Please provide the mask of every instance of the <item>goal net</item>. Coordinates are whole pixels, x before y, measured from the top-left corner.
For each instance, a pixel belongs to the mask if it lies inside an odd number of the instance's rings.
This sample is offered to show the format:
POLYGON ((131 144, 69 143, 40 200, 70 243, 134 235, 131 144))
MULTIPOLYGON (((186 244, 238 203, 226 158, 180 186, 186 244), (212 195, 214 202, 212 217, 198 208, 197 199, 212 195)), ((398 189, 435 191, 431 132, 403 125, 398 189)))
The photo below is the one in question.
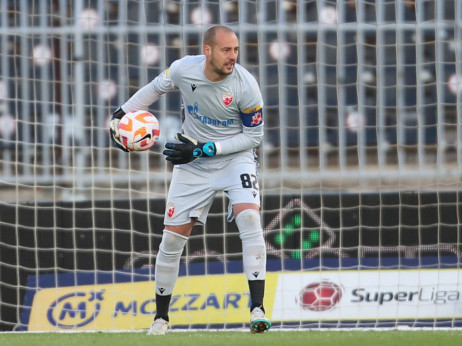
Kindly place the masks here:
MULTIPOLYGON (((147 152, 126 153, 112 147, 107 132, 112 111, 183 55, 201 54, 203 32, 214 23, 231 27, 240 39, 239 62, 257 78, 264 98, 265 137, 258 149, 263 228, 268 254, 265 307, 274 328, 337 328, 460 327, 462 306, 460 173, 462 169, 461 120, 461 40, 462 2, 454 0, 346 0, 226 1, 94 0, 18 1, 0 0, 0 331, 137 330, 149 328, 155 313, 154 266, 163 228, 165 201, 172 169, 161 154, 163 146, 181 129, 181 100, 178 92, 165 95, 148 109, 160 120, 161 135, 156 145, 147 152)), ((195 226, 181 259, 180 274, 170 306, 172 328, 194 329, 247 328, 249 321, 249 289, 242 269, 241 244, 236 226, 226 221, 227 202, 223 194, 217 194, 205 226, 195 226)))

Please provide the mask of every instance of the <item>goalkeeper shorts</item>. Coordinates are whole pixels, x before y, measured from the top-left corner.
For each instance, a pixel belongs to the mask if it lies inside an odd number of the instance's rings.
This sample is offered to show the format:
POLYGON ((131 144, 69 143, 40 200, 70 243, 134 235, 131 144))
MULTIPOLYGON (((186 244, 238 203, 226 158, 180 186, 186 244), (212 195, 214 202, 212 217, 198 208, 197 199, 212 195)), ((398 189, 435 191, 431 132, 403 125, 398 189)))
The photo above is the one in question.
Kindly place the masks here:
POLYGON ((258 180, 258 164, 252 155, 237 155, 228 160, 210 161, 206 159, 194 161, 187 164, 174 166, 166 207, 164 219, 164 225, 181 225, 189 223, 192 218, 197 218, 197 222, 205 224, 210 208, 217 193, 224 192, 229 199, 228 214, 228 222, 233 220, 232 205, 242 203, 252 203, 260 206, 260 198, 258 180))

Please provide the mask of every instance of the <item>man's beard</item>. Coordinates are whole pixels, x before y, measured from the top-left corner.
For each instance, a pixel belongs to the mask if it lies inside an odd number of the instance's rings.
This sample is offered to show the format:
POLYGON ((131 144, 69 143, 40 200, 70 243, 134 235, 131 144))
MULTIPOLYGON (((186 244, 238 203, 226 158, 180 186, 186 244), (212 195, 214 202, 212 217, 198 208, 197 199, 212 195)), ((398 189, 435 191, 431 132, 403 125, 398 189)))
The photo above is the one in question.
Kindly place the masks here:
POLYGON ((214 69, 214 72, 219 75, 224 76, 226 76, 232 73, 234 68, 234 65, 228 73, 227 69, 226 71, 224 65, 221 69, 217 67, 217 66, 212 59, 211 63, 214 69))

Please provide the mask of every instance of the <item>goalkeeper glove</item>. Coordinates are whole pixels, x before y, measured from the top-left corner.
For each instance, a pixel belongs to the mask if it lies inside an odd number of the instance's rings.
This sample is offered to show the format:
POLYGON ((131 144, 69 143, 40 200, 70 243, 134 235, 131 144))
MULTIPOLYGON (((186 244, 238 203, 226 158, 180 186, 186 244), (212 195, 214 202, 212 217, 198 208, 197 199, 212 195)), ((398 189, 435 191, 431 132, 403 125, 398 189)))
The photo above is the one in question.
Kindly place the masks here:
POLYGON ((163 154, 166 155, 166 160, 170 161, 173 165, 180 164, 184 164, 195 160, 201 157, 211 157, 216 155, 216 145, 212 142, 202 143, 188 136, 178 133, 174 137, 182 143, 166 143, 165 147, 168 149, 163 151, 163 154))
POLYGON ((118 148, 126 152, 128 152, 128 151, 123 144, 120 138, 118 129, 120 121, 125 114, 127 114, 122 110, 121 106, 120 108, 119 106, 113 114, 110 121, 110 135, 113 145, 118 148))

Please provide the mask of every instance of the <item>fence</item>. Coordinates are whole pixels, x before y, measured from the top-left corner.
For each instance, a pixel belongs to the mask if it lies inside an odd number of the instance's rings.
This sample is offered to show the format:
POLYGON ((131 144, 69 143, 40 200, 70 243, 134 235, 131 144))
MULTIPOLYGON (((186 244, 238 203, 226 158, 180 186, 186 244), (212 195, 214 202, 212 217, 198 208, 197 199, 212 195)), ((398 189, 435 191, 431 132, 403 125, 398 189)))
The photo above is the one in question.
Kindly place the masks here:
POLYGON ((268 182, 289 179, 335 181, 339 178, 368 180, 380 178, 399 179, 458 177, 461 168, 459 131, 460 45, 462 6, 458 1, 263 1, 251 2, 203 1, 199 2, 137 1, 4 1, 0 2, 1 134, 1 159, 2 181, 9 187, 43 185, 45 190, 53 184, 82 188, 104 184, 110 170, 114 182, 125 180, 127 166, 132 167, 132 182, 146 182, 146 170, 151 170, 151 181, 164 181, 167 169, 159 154, 161 146, 174 129, 179 127, 179 96, 174 94, 165 97, 151 108, 160 118, 164 135, 154 153, 135 158, 108 150, 107 121, 112 111, 176 59, 185 54, 200 54, 202 34, 205 28, 215 23, 226 24, 236 31, 240 39, 240 62, 256 76, 260 84, 265 102, 266 139, 261 148, 262 176, 268 182))

